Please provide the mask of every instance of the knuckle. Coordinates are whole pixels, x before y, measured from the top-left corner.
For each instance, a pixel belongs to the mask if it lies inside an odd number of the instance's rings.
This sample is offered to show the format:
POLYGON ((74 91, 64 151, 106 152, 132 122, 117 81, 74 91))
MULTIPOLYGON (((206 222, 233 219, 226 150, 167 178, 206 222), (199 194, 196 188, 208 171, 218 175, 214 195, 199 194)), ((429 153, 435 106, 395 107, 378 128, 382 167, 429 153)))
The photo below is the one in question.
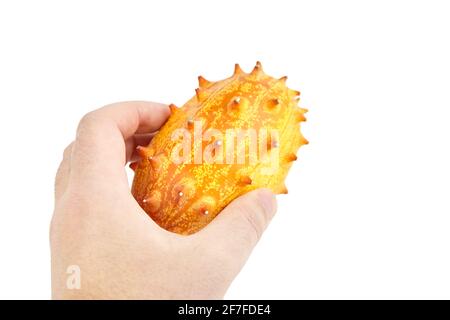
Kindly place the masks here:
POLYGON ((89 126, 93 124, 97 120, 97 116, 96 116, 95 112, 92 111, 84 115, 81 119, 79 123, 79 127, 89 126))
POLYGON ((78 125, 76 139, 79 144, 88 144, 101 140, 103 136, 103 132, 111 125, 110 120, 101 115, 98 111, 92 111, 83 116, 78 125))
POLYGON ((90 112, 83 116, 78 125, 77 132, 77 139, 78 139, 84 135, 87 134, 92 131, 93 125, 94 127, 96 120, 96 116, 92 113, 94 112, 90 112))
POLYGON ((106 120, 102 116, 98 114, 98 111, 91 111, 83 116, 80 121, 78 127, 77 132, 78 136, 85 133, 87 134, 91 134, 95 132, 99 126, 103 126, 106 122, 106 120))

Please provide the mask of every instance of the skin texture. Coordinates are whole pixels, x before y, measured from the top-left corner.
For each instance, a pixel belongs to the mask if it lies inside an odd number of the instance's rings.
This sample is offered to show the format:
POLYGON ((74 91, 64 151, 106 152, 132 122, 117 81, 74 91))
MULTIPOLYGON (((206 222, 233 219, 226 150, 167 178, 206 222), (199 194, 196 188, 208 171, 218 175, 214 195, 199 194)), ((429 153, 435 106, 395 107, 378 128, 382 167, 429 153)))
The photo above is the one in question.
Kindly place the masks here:
POLYGON ((163 125, 170 113, 166 105, 148 102, 124 102, 107 106, 87 114, 80 122, 75 140, 66 149, 56 176, 55 187, 55 208, 50 231, 52 266, 52 296, 56 299, 215 299, 222 298, 231 283, 243 266, 276 211, 276 201, 273 193, 266 189, 254 190, 234 200, 206 227, 194 235, 184 236, 169 232, 158 226, 141 208, 131 194, 125 170, 126 163, 138 158, 134 151, 138 145, 148 145, 153 133, 163 125), (80 266, 81 289, 68 289, 66 284, 68 275, 67 268, 72 265, 80 266))

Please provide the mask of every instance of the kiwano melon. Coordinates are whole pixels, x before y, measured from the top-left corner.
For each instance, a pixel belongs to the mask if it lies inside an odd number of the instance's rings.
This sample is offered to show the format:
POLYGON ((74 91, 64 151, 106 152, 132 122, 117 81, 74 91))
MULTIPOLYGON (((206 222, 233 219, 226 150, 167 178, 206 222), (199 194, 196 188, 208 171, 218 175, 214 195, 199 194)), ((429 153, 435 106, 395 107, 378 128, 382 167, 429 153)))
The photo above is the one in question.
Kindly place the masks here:
POLYGON ((269 188, 277 194, 287 193, 284 181, 290 167, 297 158, 296 153, 301 146, 308 143, 300 131, 300 122, 305 121, 306 110, 298 106, 300 92, 290 89, 286 85, 286 77, 276 79, 267 75, 263 72, 261 65, 258 61, 251 73, 244 73, 236 63, 233 76, 221 81, 211 82, 199 75, 199 87, 196 91, 196 95, 180 108, 170 104, 171 116, 147 147, 137 147, 141 159, 131 165, 135 172, 132 193, 139 204, 154 221, 167 230, 181 234, 191 234, 201 229, 217 216, 224 207, 237 197, 257 188, 269 188))

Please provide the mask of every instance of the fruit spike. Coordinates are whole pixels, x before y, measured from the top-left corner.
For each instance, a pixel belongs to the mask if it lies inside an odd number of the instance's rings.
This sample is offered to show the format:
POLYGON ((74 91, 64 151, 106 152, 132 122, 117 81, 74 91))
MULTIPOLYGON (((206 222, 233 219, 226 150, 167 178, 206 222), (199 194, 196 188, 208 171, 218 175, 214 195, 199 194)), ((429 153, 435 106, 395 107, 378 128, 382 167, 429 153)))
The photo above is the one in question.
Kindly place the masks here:
POLYGON ((204 90, 202 88, 199 88, 195 89, 197 100, 198 98, 198 101, 202 102, 205 98, 206 96, 204 90))
POLYGON ((305 138, 302 136, 301 137, 301 145, 308 145, 309 143, 309 141, 305 138))
POLYGON ((299 92, 288 88, 286 84, 287 76, 277 79, 269 76, 264 73, 261 63, 257 62, 251 73, 245 73, 236 63, 232 77, 221 81, 211 82, 200 76, 195 96, 180 108, 170 104, 171 116, 161 129, 153 138, 148 147, 138 147, 137 152, 141 157, 139 165, 133 164, 135 175, 131 192, 142 208, 158 224, 167 230, 181 234, 191 234, 200 230, 216 217, 231 201, 249 191, 263 187, 279 194, 288 193, 284 181, 290 168, 297 158, 296 154, 299 147, 308 143, 299 130, 301 122, 305 120, 304 114, 308 111, 297 106, 299 92), (234 129, 255 129, 258 147, 267 144, 267 155, 253 162, 249 161, 251 155, 246 151, 244 164, 238 162, 237 143, 228 143, 227 131, 234 129), (177 162, 173 157, 175 148, 183 145, 184 137, 175 141, 172 134, 181 129, 190 134, 187 145, 187 163, 177 162), (220 163, 206 161, 204 156, 208 149, 214 158, 223 156, 220 163), (205 133, 210 129, 219 131, 223 136, 213 136, 207 141, 205 133), (280 160, 275 164, 266 162, 267 157, 278 156, 280 160), (234 145, 233 155, 229 158, 226 150, 230 145, 234 145), (260 134, 261 129, 267 129, 267 135, 260 134), (272 135, 271 130, 277 130, 277 135, 272 135), (194 138, 199 132, 199 141, 194 138), (202 126, 197 127, 197 122, 201 122, 202 126), (216 154, 217 149, 224 151, 216 154))
POLYGON ((278 148, 279 147, 279 143, 276 139, 272 139, 271 135, 270 137, 269 135, 267 138, 267 150, 270 150, 274 148, 278 148))
POLYGON ((255 66, 251 73, 251 75, 256 75, 262 73, 262 66, 260 62, 258 61, 257 61, 255 66))
POLYGON ((268 103, 269 108, 274 108, 280 105, 281 104, 281 100, 278 98, 273 98, 275 99, 271 99, 269 102, 269 105, 268 103))
POLYGON ((296 90, 289 90, 289 94, 290 93, 295 97, 300 96, 301 92, 300 94, 300 91, 296 90))
POLYGON ((141 158, 145 158, 147 155, 147 148, 142 146, 137 146, 136 149, 137 153, 141 158))
POLYGON ((298 122, 301 122, 306 121, 306 117, 304 116, 304 112, 303 112, 300 110, 299 109, 296 113, 296 118, 298 122))
POLYGON ((195 122, 194 122, 193 118, 189 117, 191 118, 188 118, 187 123, 187 128, 190 130, 192 130, 194 127, 195 122))
POLYGON ((286 158, 288 162, 292 162, 297 160, 297 157, 295 153, 292 153, 288 154, 286 158))
POLYGON ((129 167, 134 171, 135 171, 139 163, 137 162, 133 162, 129 164, 129 167))
POLYGON ((280 194, 288 194, 288 190, 286 186, 283 184, 281 188, 280 194))
POLYGON ((158 211, 160 207, 161 203, 161 193, 157 191, 153 192, 148 198, 144 198, 142 201, 144 209, 148 212, 154 213, 158 211))
POLYGON ((171 104, 170 103, 169 108, 171 112, 171 114, 173 114, 179 111, 179 109, 175 104, 171 104))
POLYGON ((240 183, 243 185, 250 185, 252 184, 252 180, 247 174, 246 176, 242 176, 240 179, 240 183))
POLYGON ((198 77, 199 87, 202 88, 206 88, 210 87, 213 83, 214 82, 211 82, 205 79, 204 77, 200 76, 198 77))
POLYGON ((238 75, 244 73, 241 68, 239 64, 236 63, 234 69, 234 75, 238 75))
POLYGON ((228 110, 231 111, 237 111, 246 104, 246 100, 238 96, 236 97, 235 97, 230 101, 228 110))

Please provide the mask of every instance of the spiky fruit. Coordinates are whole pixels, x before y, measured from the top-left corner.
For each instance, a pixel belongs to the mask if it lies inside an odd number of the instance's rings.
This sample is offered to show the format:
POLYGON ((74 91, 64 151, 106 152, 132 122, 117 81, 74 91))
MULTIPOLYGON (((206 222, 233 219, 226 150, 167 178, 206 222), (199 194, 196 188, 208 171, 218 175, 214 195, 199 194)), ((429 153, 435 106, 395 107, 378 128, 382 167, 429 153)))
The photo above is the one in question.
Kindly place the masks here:
POLYGON ((200 76, 196 95, 182 107, 170 106, 172 115, 147 147, 139 147, 140 161, 132 166, 135 171, 132 193, 142 208, 162 227, 170 231, 182 234, 191 234, 201 229, 217 216, 223 208, 235 198, 249 191, 263 187, 269 188, 278 194, 287 193, 284 180, 293 161, 297 160, 296 152, 300 146, 308 143, 299 131, 299 122, 306 120, 304 116, 307 110, 297 106, 300 92, 287 88, 285 84, 287 77, 276 79, 269 76, 263 72, 261 65, 258 61, 251 73, 247 74, 236 64, 234 74, 229 78, 216 82, 211 82, 200 76))

